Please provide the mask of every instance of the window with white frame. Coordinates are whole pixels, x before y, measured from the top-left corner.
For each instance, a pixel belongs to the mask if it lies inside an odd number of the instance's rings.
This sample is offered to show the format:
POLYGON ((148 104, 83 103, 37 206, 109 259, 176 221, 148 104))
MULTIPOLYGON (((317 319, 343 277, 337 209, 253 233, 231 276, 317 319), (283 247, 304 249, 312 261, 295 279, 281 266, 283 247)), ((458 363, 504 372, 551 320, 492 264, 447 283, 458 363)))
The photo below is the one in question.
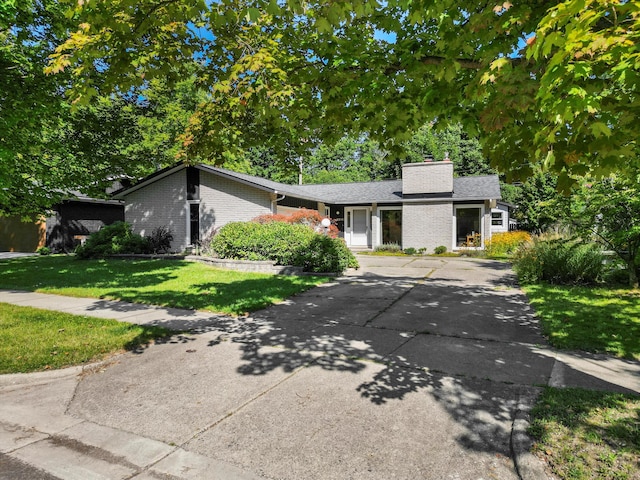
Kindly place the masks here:
POLYGON ((393 244, 402 245, 402 209, 396 208, 380 208, 378 213, 380 224, 380 244, 393 244))
POLYGON ((494 226, 503 227, 504 225, 504 216, 502 211, 493 211, 491 214, 491 225, 494 226))

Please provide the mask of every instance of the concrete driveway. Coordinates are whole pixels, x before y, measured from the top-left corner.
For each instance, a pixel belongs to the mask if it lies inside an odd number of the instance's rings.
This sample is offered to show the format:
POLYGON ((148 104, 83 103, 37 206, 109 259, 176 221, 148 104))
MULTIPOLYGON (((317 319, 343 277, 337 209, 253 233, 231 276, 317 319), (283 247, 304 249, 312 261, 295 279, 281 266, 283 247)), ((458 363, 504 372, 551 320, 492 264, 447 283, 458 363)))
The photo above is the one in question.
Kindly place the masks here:
POLYGON ((0 260, 4 259, 19 258, 19 257, 32 256, 38 255, 37 253, 15 252, 8 252, 0 251, 0 260))
MULTIPOLYGON (((226 479, 510 479, 525 478, 545 478, 541 464, 526 453, 527 437, 522 435, 523 420, 540 386, 549 384, 560 367, 563 379, 596 379, 558 360, 558 355, 546 348, 534 315, 506 263, 467 259, 360 256, 361 269, 275 306, 238 319, 207 314, 167 311, 155 324, 183 325, 196 328, 89 370, 0 377, 0 466, 14 466, 12 478, 34 478, 17 474, 20 468, 38 468, 45 478, 226 479)), ((103 302, 98 309, 102 317, 127 312, 129 306, 103 302)), ((152 315, 128 316, 146 321, 152 315)))

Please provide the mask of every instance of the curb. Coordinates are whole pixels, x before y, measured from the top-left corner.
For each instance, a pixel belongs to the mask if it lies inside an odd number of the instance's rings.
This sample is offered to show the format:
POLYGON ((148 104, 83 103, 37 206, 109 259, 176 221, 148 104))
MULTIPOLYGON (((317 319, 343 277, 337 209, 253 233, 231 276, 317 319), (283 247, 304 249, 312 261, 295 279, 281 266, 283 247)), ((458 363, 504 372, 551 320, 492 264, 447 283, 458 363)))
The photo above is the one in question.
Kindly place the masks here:
POLYGON ((40 371, 25 373, 13 373, 0 375, 0 388, 36 384, 43 382, 70 377, 78 376, 83 374, 92 373, 114 362, 116 357, 121 356, 120 352, 103 360, 87 364, 73 366, 60 369, 40 371))
POLYGON ((521 480, 551 480, 546 471, 544 463, 537 457, 531 453, 531 449, 533 442, 527 431, 530 425, 530 412, 538 397, 541 392, 539 389, 530 388, 532 389, 525 389, 520 393, 511 432, 510 446, 513 457, 516 470, 521 480))

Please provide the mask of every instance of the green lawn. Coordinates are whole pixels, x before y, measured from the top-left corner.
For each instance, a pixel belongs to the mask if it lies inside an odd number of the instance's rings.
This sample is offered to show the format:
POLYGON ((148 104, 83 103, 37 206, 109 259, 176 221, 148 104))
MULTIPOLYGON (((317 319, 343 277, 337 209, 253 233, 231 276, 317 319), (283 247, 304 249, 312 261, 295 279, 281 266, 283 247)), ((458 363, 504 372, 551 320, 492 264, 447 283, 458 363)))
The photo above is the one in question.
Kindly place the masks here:
POLYGON ((640 360, 640 290, 561 286, 538 284, 523 287, 542 322, 544 332, 553 346, 563 349, 572 349, 605 353, 624 358, 640 360))
POLYGON ((139 348, 155 338, 167 335, 167 331, 158 327, 140 326, 116 321, 43 310, 0 303, 0 374, 13 373, 23 373, 49 369, 56 369, 100 360, 125 349, 139 348))
POLYGON ((169 260, 80 260, 70 256, 48 256, 44 257, 29 257, 0 261, 0 289, 17 289, 74 296, 110 299, 190 309, 199 309, 234 315, 239 315, 262 308, 329 280, 327 277, 273 275, 223 270, 199 263, 169 260))
POLYGON ((529 430, 535 441, 533 451, 545 460, 555 475, 563 479, 585 480, 598 479, 634 480, 640 477, 640 397, 604 392, 596 392, 578 389, 562 389, 546 388, 531 413, 531 426, 529 430))

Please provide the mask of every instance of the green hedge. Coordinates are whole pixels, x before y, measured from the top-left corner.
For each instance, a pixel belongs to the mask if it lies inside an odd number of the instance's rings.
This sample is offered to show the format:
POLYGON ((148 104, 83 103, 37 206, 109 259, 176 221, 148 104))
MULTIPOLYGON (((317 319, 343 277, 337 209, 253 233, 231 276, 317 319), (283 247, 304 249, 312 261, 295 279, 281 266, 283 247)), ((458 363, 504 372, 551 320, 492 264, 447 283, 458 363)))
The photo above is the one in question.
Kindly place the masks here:
POLYGON ((248 260, 268 260, 280 265, 302 266, 306 272, 332 272, 341 273, 349 267, 358 268, 357 260, 341 239, 336 239, 315 233, 312 229, 304 225, 279 222, 260 223, 254 222, 233 222, 222 227, 212 240, 210 249, 221 258, 248 260))

